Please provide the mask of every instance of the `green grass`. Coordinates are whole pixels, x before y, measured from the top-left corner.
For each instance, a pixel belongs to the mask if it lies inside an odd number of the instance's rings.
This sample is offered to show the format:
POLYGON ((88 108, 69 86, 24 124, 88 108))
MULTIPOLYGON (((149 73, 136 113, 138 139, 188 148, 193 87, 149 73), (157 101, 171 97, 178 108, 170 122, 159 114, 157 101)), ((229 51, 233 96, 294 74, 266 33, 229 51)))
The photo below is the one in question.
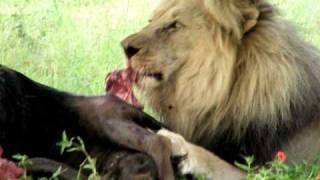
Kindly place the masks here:
MULTIPOLYGON (((38 81, 57 88, 70 91, 77 93, 92 94, 101 94, 104 90, 104 78, 107 72, 119 67, 123 66, 123 57, 120 42, 127 35, 137 31, 146 24, 151 12, 152 8, 159 0, 152 1, 147 0, 35 0, 0 0, 0 63, 18 70, 26 74, 30 77, 38 81)), ((317 32, 320 27, 320 3, 316 0, 297 0, 293 1, 285 0, 272 0, 279 5, 285 16, 289 19, 297 23, 308 40, 320 47, 320 33, 317 32)))
POLYGON ((320 35, 319 31, 320 27, 320 1, 318 0, 273 0, 270 2, 274 2, 280 8, 282 15, 283 15, 288 19, 295 23, 299 31, 301 31, 307 40, 319 47, 320 47, 320 35))
POLYGON ((261 167, 253 166, 251 165, 254 161, 254 157, 245 157, 246 164, 237 164, 237 166, 245 172, 247 172, 246 180, 319 180, 320 176, 319 172, 320 172, 319 160, 317 160, 310 162, 304 162, 297 164, 293 164, 289 166, 283 162, 286 159, 278 159, 277 157, 272 161, 261 167))
POLYGON ((139 30, 146 23, 151 11, 154 2, 145 0, 140 1, 130 0, 21 0, 0 0, 0 63, 8 66, 23 72, 32 78, 43 83, 62 89, 78 93, 93 94, 99 94, 104 92, 104 78, 106 73, 123 65, 123 61, 122 50, 120 46, 120 41, 129 34, 139 30))

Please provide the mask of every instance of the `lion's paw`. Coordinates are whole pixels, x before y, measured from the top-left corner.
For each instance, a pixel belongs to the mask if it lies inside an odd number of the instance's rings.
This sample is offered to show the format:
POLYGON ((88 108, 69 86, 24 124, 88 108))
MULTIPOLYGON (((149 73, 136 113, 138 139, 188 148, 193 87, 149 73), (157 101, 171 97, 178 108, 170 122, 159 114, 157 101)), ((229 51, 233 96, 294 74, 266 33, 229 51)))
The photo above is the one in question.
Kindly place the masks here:
POLYGON ((180 173, 183 174, 188 174, 194 172, 194 166, 195 166, 194 162, 190 156, 189 155, 191 149, 189 149, 189 143, 180 135, 169 131, 164 129, 161 130, 156 133, 167 138, 171 141, 172 147, 172 156, 174 157, 178 157, 178 159, 180 159, 177 166, 180 173))
POLYGON ((187 145, 187 143, 185 139, 180 135, 169 131, 165 129, 162 129, 156 133, 167 138, 171 141, 172 147, 172 156, 184 156, 188 154, 187 145))

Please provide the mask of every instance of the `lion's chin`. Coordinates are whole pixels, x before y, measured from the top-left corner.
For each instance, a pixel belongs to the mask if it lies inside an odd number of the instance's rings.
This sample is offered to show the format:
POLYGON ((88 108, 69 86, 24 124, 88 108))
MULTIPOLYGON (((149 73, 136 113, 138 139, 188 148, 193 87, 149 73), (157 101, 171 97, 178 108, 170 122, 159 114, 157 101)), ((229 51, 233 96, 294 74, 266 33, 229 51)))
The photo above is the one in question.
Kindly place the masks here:
POLYGON ((136 83, 138 87, 139 88, 143 90, 145 90, 152 89, 157 87, 161 84, 162 80, 161 78, 161 80, 158 78, 153 76, 145 75, 141 75, 136 83))

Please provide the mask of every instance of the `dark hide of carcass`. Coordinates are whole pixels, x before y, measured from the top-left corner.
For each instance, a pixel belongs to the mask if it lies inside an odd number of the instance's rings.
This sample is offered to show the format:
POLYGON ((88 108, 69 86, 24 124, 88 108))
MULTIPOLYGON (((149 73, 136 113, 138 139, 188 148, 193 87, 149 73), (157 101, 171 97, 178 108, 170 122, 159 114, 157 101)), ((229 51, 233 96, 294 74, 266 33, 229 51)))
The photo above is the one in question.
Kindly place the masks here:
MULTIPOLYGON (((79 96, 57 90, 33 81, 20 73, 6 67, 0 65, 0 144, 4 150, 4 157, 10 159, 14 154, 19 153, 28 155, 34 161, 33 165, 29 167, 30 172, 37 176, 54 172, 60 165, 68 170, 61 175, 60 179, 73 179, 76 171, 83 159, 83 155, 75 153, 67 153, 61 156, 59 152, 59 148, 56 144, 61 138, 62 132, 65 130, 69 136, 80 136, 85 142, 90 155, 97 158, 97 167, 100 174, 104 174, 108 173, 108 178, 123 179, 155 178, 164 179, 173 179, 174 176, 170 160, 170 153, 171 145, 168 140, 153 133, 164 126, 140 110, 111 95, 101 96, 79 96)), ((81 175, 86 178, 86 171, 81 175)))

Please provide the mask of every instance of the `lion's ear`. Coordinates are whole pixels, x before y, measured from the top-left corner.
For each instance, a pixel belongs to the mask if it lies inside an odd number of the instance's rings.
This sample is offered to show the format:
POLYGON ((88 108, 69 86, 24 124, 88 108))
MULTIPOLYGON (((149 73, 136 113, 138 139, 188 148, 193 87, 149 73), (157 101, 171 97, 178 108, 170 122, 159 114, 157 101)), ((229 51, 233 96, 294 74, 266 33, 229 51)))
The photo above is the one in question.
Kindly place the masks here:
POLYGON ((214 16, 217 21, 227 29, 233 30, 235 34, 241 38, 244 34, 254 28, 258 22, 259 15, 259 11, 257 7, 257 3, 261 0, 204 0, 204 7, 208 9, 210 13, 214 16))
POLYGON ((245 33, 249 31, 253 28, 255 27, 258 22, 259 15, 259 11, 254 0, 242 0, 242 2, 240 5, 240 10, 242 14, 243 20, 242 18, 243 26, 243 32, 245 33))

